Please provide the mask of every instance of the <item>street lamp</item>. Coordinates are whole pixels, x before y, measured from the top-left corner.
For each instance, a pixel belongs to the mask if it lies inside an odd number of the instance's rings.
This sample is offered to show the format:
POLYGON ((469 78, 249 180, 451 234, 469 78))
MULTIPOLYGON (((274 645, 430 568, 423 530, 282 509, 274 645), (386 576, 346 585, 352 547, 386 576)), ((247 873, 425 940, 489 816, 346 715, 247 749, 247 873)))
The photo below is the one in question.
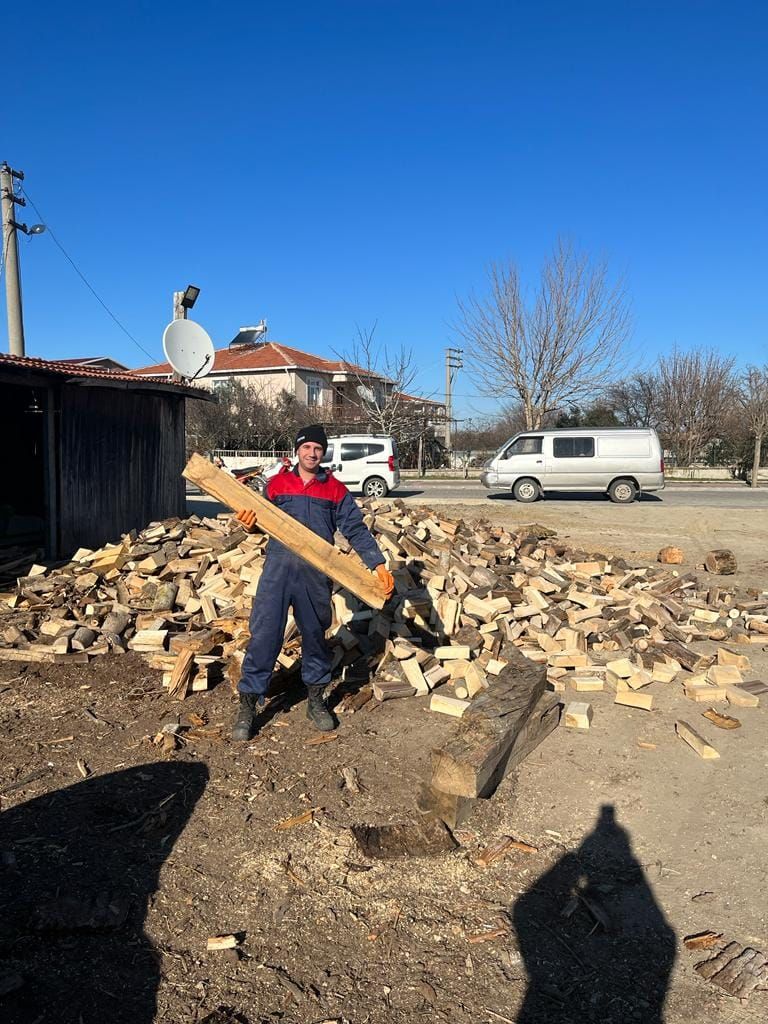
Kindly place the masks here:
POLYGON ((185 309, 191 309, 194 305, 200 293, 200 288, 190 284, 186 289, 181 300, 181 306, 185 309))

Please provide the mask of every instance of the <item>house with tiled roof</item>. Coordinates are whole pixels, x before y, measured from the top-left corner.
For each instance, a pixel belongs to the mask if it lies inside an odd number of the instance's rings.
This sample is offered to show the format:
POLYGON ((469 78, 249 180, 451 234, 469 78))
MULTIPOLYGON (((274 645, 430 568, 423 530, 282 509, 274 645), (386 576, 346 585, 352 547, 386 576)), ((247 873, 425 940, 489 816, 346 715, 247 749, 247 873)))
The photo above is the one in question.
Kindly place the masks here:
MULTIPOLYGON (((196 383, 216 390, 234 379, 258 391, 265 400, 274 399, 282 389, 309 407, 318 410, 318 419, 339 418, 349 414, 359 403, 357 388, 364 383, 374 394, 380 404, 393 385, 385 377, 343 360, 324 358, 275 341, 252 341, 252 330, 243 328, 229 346, 215 350, 213 369, 196 383)), ((138 368, 131 372, 140 376, 170 379, 174 371, 168 362, 138 368)))

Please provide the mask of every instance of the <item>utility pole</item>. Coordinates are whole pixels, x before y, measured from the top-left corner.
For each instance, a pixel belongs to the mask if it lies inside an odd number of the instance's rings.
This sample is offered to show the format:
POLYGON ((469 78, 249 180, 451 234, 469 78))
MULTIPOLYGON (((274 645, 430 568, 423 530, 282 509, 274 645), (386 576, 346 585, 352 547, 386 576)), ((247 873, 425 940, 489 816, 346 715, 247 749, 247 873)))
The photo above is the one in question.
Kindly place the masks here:
POLYGON ((181 303, 185 295, 185 291, 174 291, 173 296, 173 320, 183 319, 187 319, 188 315, 188 309, 181 303))
POLYGON ((446 421, 446 448, 450 454, 452 446, 452 387, 455 371, 463 367, 462 349, 448 347, 445 351, 445 362, 446 380, 445 391, 446 421))
POLYGON ((17 226, 14 216, 14 204, 25 206, 24 198, 14 196, 13 187, 13 179, 24 180, 23 172, 12 169, 7 163, 3 162, 0 166, 0 187, 2 206, 2 259, 5 275, 9 349, 11 355, 24 356, 25 350, 18 248, 17 239, 17 226))

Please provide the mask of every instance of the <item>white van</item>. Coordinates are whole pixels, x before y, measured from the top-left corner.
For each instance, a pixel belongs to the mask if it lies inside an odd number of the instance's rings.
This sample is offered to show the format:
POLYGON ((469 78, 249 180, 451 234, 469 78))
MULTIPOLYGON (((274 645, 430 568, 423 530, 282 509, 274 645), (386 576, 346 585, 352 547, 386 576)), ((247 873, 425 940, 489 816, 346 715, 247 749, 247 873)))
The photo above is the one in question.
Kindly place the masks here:
POLYGON ((655 430, 626 428, 594 429, 574 429, 525 431, 510 439, 484 466, 480 481, 486 488, 495 490, 510 488, 518 502, 534 502, 547 491, 604 492, 616 503, 632 503, 639 493, 658 491, 664 489, 664 467, 662 450, 655 430))
MULTIPOLYGON (((390 436, 371 434, 355 434, 329 438, 326 452, 320 464, 327 468, 352 491, 360 491, 366 497, 383 498, 400 484, 400 473, 396 440, 390 436)), ((267 480, 281 469, 282 464, 278 462, 263 472, 263 479, 267 480)))

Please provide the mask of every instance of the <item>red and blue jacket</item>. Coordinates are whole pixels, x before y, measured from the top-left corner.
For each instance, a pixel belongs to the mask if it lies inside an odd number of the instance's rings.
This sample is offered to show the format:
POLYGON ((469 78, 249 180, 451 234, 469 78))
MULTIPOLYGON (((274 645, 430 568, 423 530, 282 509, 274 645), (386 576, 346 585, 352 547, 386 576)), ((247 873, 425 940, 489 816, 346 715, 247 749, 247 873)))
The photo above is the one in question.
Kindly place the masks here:
MULTIPOLYGON (((298 467, 286 468, 269 480, 266 490, 267 499, 332 545, 337 528, 349 542, 368 568, 372 570, 385 560, 373 536, 365 525, 361 511, 346 486, 334 477, 332 473, 322 469, 306 485, 299 475, 298 467)), ((267 555, 272 565, 291 553, 272 537, 268 544, 267 555)), ((303 568, 310 568, 297 558, 303 568)))

